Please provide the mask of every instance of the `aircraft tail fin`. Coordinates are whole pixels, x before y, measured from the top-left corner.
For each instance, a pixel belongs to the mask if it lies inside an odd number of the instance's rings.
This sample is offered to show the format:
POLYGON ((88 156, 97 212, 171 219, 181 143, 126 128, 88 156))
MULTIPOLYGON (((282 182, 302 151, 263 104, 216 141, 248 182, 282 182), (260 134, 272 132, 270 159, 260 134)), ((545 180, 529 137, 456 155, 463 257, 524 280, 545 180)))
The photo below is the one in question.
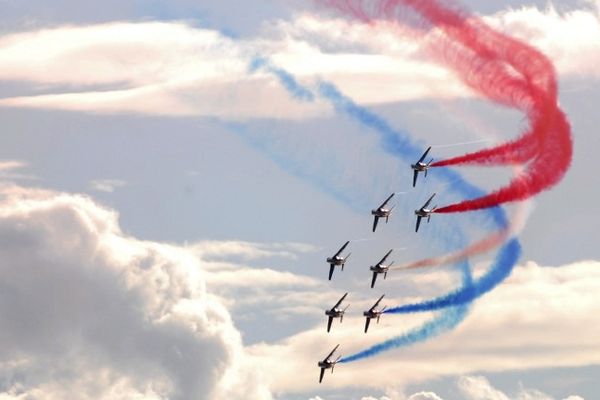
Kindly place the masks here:
POLYGON ((344 263, 342 265, 342 270, 343 270, 345 262, 347 261, 352 253, 350 252, 344 259, 344 263))

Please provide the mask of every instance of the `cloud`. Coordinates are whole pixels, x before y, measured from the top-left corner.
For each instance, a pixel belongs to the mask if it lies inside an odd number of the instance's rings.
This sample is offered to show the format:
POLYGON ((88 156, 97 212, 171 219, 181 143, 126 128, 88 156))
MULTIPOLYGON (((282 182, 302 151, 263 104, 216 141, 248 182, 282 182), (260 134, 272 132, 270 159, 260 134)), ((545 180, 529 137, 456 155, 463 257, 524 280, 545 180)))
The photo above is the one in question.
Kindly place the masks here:
POLYGON ((3 185, 0 207, 0 324, 4 327, 0 332, 0 398, 77 399, 181 399, 244 398, 261 400, 271 398, 269 390, 261 383, 259 374, 246 360, 239 331, 233 325, 230 314, 221 301, 207 290, 201 261, 192 252, 181 247, 140 240, 125 235, 120 229, 116 212, 99 206, 88 197, 3 185))
POLYGON ((392 400, 389 397, 385 396, 382 397, 378 399, 374 397, 368 396, 370 397, 364 397, 360 399, 363 400, 392 400))
MULTIPOLYGON (((331 81, 360 103, 373 104, 428 98, 452 98, 473 96, 448 70, 429 59, 415 37, 384 24, 367 26, 340 19, 301 14, 289 21, 266 22, 262 31, 254 38, 232 39, 212 30, 192 27, 180 22, 120 22, 83 26, 65 26, 37 31, 0 36, 0 80, 31 82, 33 93, 0 100, 0 106, 45 108, 100 113, 135 113, 180 116, 196 115, 238 119, 259 118, 302 118, 329 115, 332 109, 324 102, 304 103, 293 100, 274 78, 265 73, 249 73, 248 66, 255 55, 270 57, 278 65, 296 75, 304 83, 313 84, 317 78, 331 81)), ((541 10, 531 6, 504 11, 485 18, 490 24, 539 48, 553 59, 561 76, 599 77, 597 65, 600 60, 600 22, 597 9, 580 9, 561 14, 552 8, 541 10)))
POLYGON ((67 89, 55 90, 48 94, 2 99, 0 103, 7 106, 50 108, 103 113, 135 113, 182 116, 191 115, 243 118, 267 116, 276 118, 284 109, 286 118, 295 118, 320 112, 318 105, 301 105, 290 99, 285 90, 266 78, 249 75, 247 71, 254 45, 242 41, 236 42, 213 30, 193 28, 182 23, 151 22, 133 23, 120 22, 87 26, 66 26, 34 32, 14 34, 0 38, 0 79, 30 82, 47 86, 66 85, 67 89))
POLYGON ((125 186, 126 182, 122 180, 114 179, 102 179, 100 180, 94 180, 90 182, 90 186, 93 190, 102 192, 111 193, 115 191, 118 188, 125 186))
POLYGON ((461 377, 458 382, 458 386, 462 393, 470 399, 477 400, 511 400, 505 394, 492 387, 488 380, 484 377, 478 376, 476 377, 470 376, 461 377))
POLYGON ((414 394, 410 396, 407 400, 443 400, 433 392, 420 392, 414 394))
MULTIPOLYGON (((455 330, 432 341, 393 351, 374 359, 340 365, 326 382, 327 387, 340 389, 355 386, 367 386, 382 390, 390 387, 389 376, 395 374, 395 384, 400 388, 409 383, 421 382, 442 376, 470 374, 479 371, 510 371, 534 368, 567 367, 594 365, 600 363, 600 327, 590 323, 590 317, 600 306, 600 300, 595 294, 595 288, 600 282, 600 261, 583 261, 558 268, 540 266, 531 262, 516 268, 513 274, 504 284, 475 303, 468 318, 455 330), (385 364, 387 373, 380 375, 378 367, 385 364)), ((412 315, 384 315, 379 325, 374 325, 367 335, 362 334, 364 319, 354 315, 345 316, 343 324, 335 325, 335 338, 323 342, 324 323, 275 343, 262 343, 251 346, 248 351, 258 365, 273 372, 268 377, 272 390, 296 392, 318 387, 316 370, 305 367, 326 354, 335 344, 340 343, 340 354, 346 356, 419 325, 429 318, 431 314, 412 315), (295 363, 280 365, 282 359, 295 358, 295 363)), ((397 298, 401 304, 411 300, 405 298, 397 298)))
POLYGON ((193 251, 200 257, 207 261, 225 257, 238 256, 246 260, 251 260, 276 257, 293 260, 297 259, 298 253, 309 253, 319 250, 314 246, 302 243, 261 243, 238 241, 201 241, 187 247, 193 251))
MULTIPOLYGON (((515 397, 511 398, 501 391, 493 387, 487 378, 480 376, 465 376, 458 379, 458 387, 461 392, 465 396, 465 400, 555 400, 555 398, 543 393, 538 390, 532 389, 521 388, 515 397)), ((578 396, 569 396, 563 400, 577 400, 582 398, 578 396)))
MULTIPOLYGON (((554 400, 556 399, 537 390, 522 388, 516 393, 515 397, 511 397, 494 387, 485 376, 461 376, 457 381, 457 387, 462 395, 461 398, 465 400, 554 400)), ((392 395, 392 398, 385 396, 380 398, 380 400, 443 400, 443 398, 433 392, 428 392, 422 391, 407 397, 400 395, 392 395)), ((570 396, 562 400, 583 400, 580 396, 570 396)), ((372 397, 364 397, 360 400, 378 400, 378 398, 372 397)))
POLYGON ((527 7, 501 12, 486 19, 492 26, 526 41, 541 50, 550 57, 561 76, 584 76, 596 78, 600 78, 600 70, 596 67, 600 61, 600 14, 598 10, 581 9, 560 13, 550 5, 546 10, 540 10, 534 7, 527 7))
POLYGON ((15 172, 15 171, 23 169, 29 166, 26 162, 18 160, 7 160, 3 161, 0 161, 0 181, 13 181, 23 179, 37 179, 36 177, 31 175, 15 172))
POLYGON ((23 168, 27 166, 27 163, 17 160, 10 160, 6 161, 0 161, 0 171, 9 171, 23 168))

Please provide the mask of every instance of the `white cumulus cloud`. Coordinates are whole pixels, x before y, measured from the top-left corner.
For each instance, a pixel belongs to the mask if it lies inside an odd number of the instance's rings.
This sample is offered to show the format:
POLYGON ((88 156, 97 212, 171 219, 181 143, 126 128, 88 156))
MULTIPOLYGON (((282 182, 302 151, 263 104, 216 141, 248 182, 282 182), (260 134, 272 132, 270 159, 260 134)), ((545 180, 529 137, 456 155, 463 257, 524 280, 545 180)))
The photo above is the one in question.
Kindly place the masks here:
MULTIPOLYGON (((326 380, 327 387, 369 386, 381 390, 389 388, 389 375, 395 376, 395 384, 399 387, 442 376, 471 374, 480 371, 510 371, 534 368, 567 367, 594 365, 600 362, 600 327, 590 323, 590 318, 600 306, 600 301, 595 290, 600 281, 600 261, 583 261, 560 267, 544 267, 531 262, 516 267, 512 275, 496 289, 476 302, 465 320, 455 329, 430 341, 382 353, 376 357, 337 366, 333 376, 326 380), (377 368, 385 364, 387 373, 382 375, 377 368)), ((275 343, 262 343, 251 346, 249 352, 263 368, 273 371, 268 377, 274 391, 299 391, 318 387, 317 371, 305 368, 340 343, 339 354, 346 356, 408 331, 430 318, 434 314, 402 315, 383 315, 380 325, 372 325, 368 335, 362 334, 365 319, 352 315, 346 316, 343 323, 335 325, 335 338, 323 343, 324 323, 275 343), (281 365, 278 361, 282 358, 296 358, 298 363, 281 365)), ((409 303, 417 299, 400 297, 386 301, 388 305, 409 303)), ((536 392, 527 392, 532 397, 536 392)))
POLYGON ((102 192, 111 193, 115 191, 118 188, 125 186, 126 182, 122 180, 116 179, 100 179, 98 180, 94 180, 90 182, 90 186, 93 190, 102 192))
POLYGON ((206 399, 225 398, 270 399, 270 391, 260 383, 258 373, 247 364, 239 332, 232 323, 230 314, 218 298, 206 290, 204 270, 198 258, 186 248, 134 239, 121 233, 116 212, 99 206, 87 197, 3 185, 1 190, 0 219, 0 329, 0 399, 35 399, 206 399))

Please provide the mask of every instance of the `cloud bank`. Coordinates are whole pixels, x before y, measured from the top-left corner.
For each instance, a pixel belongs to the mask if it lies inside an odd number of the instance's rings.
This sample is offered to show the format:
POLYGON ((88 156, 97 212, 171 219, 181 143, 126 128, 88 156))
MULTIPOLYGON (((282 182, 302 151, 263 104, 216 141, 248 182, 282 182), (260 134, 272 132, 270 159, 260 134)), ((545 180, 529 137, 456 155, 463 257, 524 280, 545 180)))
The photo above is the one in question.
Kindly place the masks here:
MULTIPOLYGON (((590 317, 600 305, 594 289, 600 281, 600 261, 585 261, 557 268, 541 266, 531 262, 517 268, 506 282, 473 305, 470 314, 462 324, 452 332, 428 342, 391 352, 375 359, 353 364, 345 364, 337 368, 334 377, 326 382, 328 388, 343 388, 368 386, 379 389, 390 387, 389 374, 396 375, 395 384, 399 387, 442 376, 471 374, 480 371, 508 371, 552 367, 571 367, 600 364, 600 327, 589 323, 590 317), (379 368, 384 364, 388 373, 381 374, 379 368)), ((324 324, 276 343, 264 343, 251 346, 249 352, 263 368, 273 371, 269 376, 269 386, 276 392, 301 392, 309 388, 317 388, 318 371, 306 367, 314 364, 316 348, 324 355, 337 343, 341 343, 340 354, 344 355, 420 325, 429 315, 387 315, 366 335, 362 334, 363 318, 349 315, 344 318, 344 323, 336 326, 335 337, 323 342, 324 324), (279 364, 280 358, 297 360, 293 363, 279 364)), ((415 298, 397 298, 389 301, 410 302, 415 298)))
POLYGON ((230 314, 221 301, 207 290, 205 273, 199 260, 192 252, 180 247, 138 240, 122 233, 116 212, 99 206, 87 197, 2 185, 0 196, 0 324, 4 327, 0 332, 0 397, 4 399, 61 399, 65 398, 84 399, 196 399, 233 398, 268 399, 270 394, 253 369, 246 363, 240 333, 233 325, 230 314))
MULTIPOLYGON (((156 115, 185 116, 193 115, 240 119, 257 118, 301 118, 328 114, 332 110, 322 102, 303 104, 296 102, 267 74, 250 74, 247 67, 254 56, 263 55, 301 79, 312 82, 317 77, 327 80, 342 88, 351 97, 364 104, 375 104, 420 99, 465 97, 474 95, 447 70, 432 61, 419 42, 410 35, 397 35, 387 26, 362 26, 344 20, 300 13, 293 20, 268 23, 257 37, 242 39, 231 39, 214 30, 197 28, 176 22, 119 22, 85 26, 65 26, 37 31, 0 36, 0 80, 30 82, 30 93, 0 100, 0 106, 59 109, 98 113, 136 113, 156 115)), ((553 59, 561 76, 599 77, 600 25, 597 9, 581 9, 561 14, 551 7, 545 10, 525 7, 506 11, 485 18, 491 25, 533 44, 553 59)))

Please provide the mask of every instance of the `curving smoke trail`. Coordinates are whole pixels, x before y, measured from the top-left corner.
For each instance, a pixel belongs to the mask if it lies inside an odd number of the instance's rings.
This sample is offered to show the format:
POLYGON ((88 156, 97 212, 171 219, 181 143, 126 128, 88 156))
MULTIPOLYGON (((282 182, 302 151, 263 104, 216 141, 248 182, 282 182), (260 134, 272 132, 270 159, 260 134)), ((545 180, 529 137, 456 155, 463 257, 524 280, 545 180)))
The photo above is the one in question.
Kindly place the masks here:
MULTIPOLYGON (((388 309, 385 313, 409 313, 447 309, 446 311, 425 324, 406 333, 349 356, 342 358, 339 362, 350 362, 373 356, 379 353, 425 340, 450 330, 461 322, 466 317, 468 306, 472 301, 493 289, 510 275, 520 256, 521 250, 518 240, 514 237, 501 247, 492 266, 485 274, 475 281, 463 282, 463 286, 454 291, 431 300, 388 309)), ((378 133, 385 151, 402 158, 413 157, 415 153, 409 136, 403 132, 395 130, 386 120, 352 101, 349 97, 345 96, 334 86, 328 83, 320 83, 319 88, 320 95, 330 101, 338 111, 351 117, 364 126, 378 133)), ((503 209, 492 206, 485 211, 492 219, 499 230, 481 241, 461 251, 435 259, 427 259, 428 265, 440 265, 447 262, 457 262, 477 253, 489 250, 500 245, 509 233, 509 224, 503 209)), ((439 170, 437 176, 452 183, 450 189, 462 194, 481 195, 482 190, 465 181, 457 172, 450 170, 439 170)), ((462 263, 462 268, 469 268, 468 264, 462 263)), ((421 153, 420 148, 416 153, 421 153)))
POLYGON ((496 248, 508 238, 510 232, 507 228, 502 230, 495 232, 472 244, 460 250, 440 256, 427 258, 404 264, 390 267, 390 270, 399 270, 397 271, 444 265, 456 263, 475 255, 481 254, 492 250, 496 248))
POLYGON ((455 307, 450 308, 435 318, 425 323, 419 327, 413 329, 399 336, 389 339, 363 350, 339 360, 340 363, 347 363, 371 357, 394 348, 405 347, 428 339, 434 337, 451 330, 459 324, 465 318, 469 310, 467 305, 455 307))
POLYGON ((452 329, 465 318, 468 311, 467 305, 493 288, 500 282, 510 275, 512 268, 503 268, 498 266, 515 265, 521 253, 521 248, 517 239, 512 239, 499 250, 499 255, 490 271, 494 272, 485 275, 471 284, 439 298, 419 303, 410 304, 388 309, 384 313, 395 314, 402 314, 437 310, 450 307, 447 311, 436 318, 404 334, 382 342, 349 356, 340 359, 339 363, 347 363, 374 356, 382 352, 395 348, 404 347, 440 334, 452 329))
POLYGON ((401 313, 410 313, 437 310, 459 304, 467 304, 480 297, 491 290, 509 276, 521 253, 521 246, 517 239, 513 238, 503 245, 499 252, 494 264, 487 273, 474 281, 472 285, 466 286, 457 290, 437 298, 422 302, 404 305, 388 309, 384 313, 398 314, 401 313))
MULTIPOLYGON (((413 160, 423 153, 423 148, 415 144, 408 133, 394 128, 384 119, 366 108, 359 105, 339 91, 335 85, 327 82, 319 82, 318 87, 318 94, 333 105, 337 111, 350 117, 362 125, 376 132, 379 136, 382 149, 389 154, 407 160, 413 160)), ((484 192, 479 188, 463 179, 459 173, 450 169, 441 169, 436 171, 436 177, 447 182, 451 182, 447 190, 461 196, 474 197, 483 196, 484 192)), ((497 229, 502 230, 508 229, 508 222, 504 210, 499 207, 488 207, 484 215, 490 218, 497 229)))
POLYGON ((476 92, 493 101, 526 112, 530 127, 519 138, 502 145, 447 160, 437 161, 433 167, 467 164, 489 165, 526 164, 525 171, 510 181, 508 185, 488 194, 437 209, 437 213, 463 212, 495 206, 508 202, 527 199, 553 186, 561 180, 568 169, 572 158, 572 144, 568 120, 558 105, 555 71, 550 60, 540 52, 527 44, 495 31, 484 23, 480 18, 465 11, 436 0, 320 0, 324 3, 364 22, 372 23, 381 20, 397 21, 404 9, 412 11, 421 25, 436 28, 435 32, 428 30, 433 55, 443 64, 451 67, 465 83, 476 92))
MULTIPOLYGON (((439 298, 412 305, 407 308, 395 307, 396 313, 414 313, 413 308, 420 307, 425 311, 444 309, 445 310, 426 323, 406 333, 339 360, 345 363, 373 356, 384 351, 426 340, 454 328, 465 318, 471 301, 489 291, 509 276, 520 255, 520 247, 517 239, 512 239, 508 244, 502 247, 491 269, 474 283, 472 279, 469 264, 466 257, 476 251, 471 245, 464 254, 459 265, 462 272, 462 287, 439 298)), ((321 82, 318 86, 318 94, 332 104, 338 112, 349 116, 364 126, 378 133, 382 147, 386 152, 403 159, 412 159, 423 150, 413 143, 408 133, 396 130, 384 119, 365 108, 358 105, 344 95, 332 84, 321 82)), ((300 99, 306 100, 310 97, 303 94, 313 93, 298 83, 288 72, 276 67, 262 59, 252 63, 251 70, 263 69, 275 75, 291 94, 300 99), (304 95, 297 96, 298 92, 304 95)), ((440 170, 438 176, 443 179, 453 183, 449 189, 463 195, 482 195, 482 190, 467 182, 457 173, 451 170, 440 170)), ((487 241, 488 244, 493 242, 499 245, 508 230, 508 222, 504 211, 498 207, 493 207, 485 211, 499 231, 491 234, 487 241)), ((448 261, 443 259, 439 263, 448 261)))

